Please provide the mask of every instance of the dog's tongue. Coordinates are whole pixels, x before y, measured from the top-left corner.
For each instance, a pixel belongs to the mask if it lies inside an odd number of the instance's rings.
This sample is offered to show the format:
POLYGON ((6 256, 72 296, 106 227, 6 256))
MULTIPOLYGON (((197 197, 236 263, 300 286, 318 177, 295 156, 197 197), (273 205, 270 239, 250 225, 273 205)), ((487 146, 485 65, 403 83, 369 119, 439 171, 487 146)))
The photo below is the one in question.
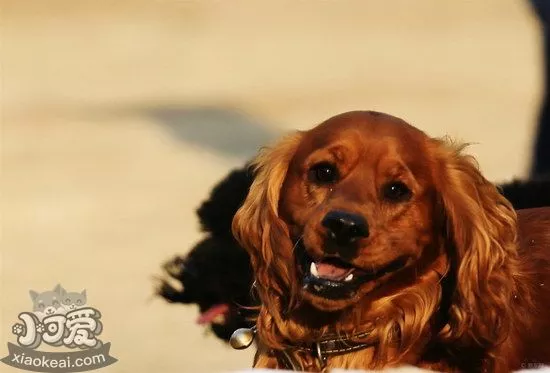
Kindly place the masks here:
POLYGON ((197 323, 201 325, 212 323, 215 319, 221 315, 222 316, 228 313, 229 312, 229 308, 228 304, 216 304, 208 309, 200 315, 198 319, 197 318, 197 323))
POLYGON ((353 271, 353 268, 343 268, 339 266, 329 263, 323 262, 316 263, 317 270, 319 277, 326 279, 332 280, 339 281, 343 280, 347 275, 353 271))

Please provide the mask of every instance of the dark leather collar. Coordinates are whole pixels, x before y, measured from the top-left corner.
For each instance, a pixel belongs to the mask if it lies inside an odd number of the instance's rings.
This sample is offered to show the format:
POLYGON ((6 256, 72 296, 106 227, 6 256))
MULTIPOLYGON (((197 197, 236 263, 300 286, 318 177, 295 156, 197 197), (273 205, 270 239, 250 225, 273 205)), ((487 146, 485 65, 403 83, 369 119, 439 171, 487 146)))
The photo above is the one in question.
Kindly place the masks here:
POLYGON ((284 368, 295 371, 304 371, 308 367, 304 367, 301 360, 297 355, 306 353, 316 359, 320 369, 323 370, 326 366, 327 358, 331 356, 344 354, 373 346, 372 342, 368 343, 358 342, 358 341, 370 335, 371 331, 357 334, 347 338, 345 337, 334 335, 310 344, 305 344, 291 347, 284 350, 274 351, 278 361, 284 368))

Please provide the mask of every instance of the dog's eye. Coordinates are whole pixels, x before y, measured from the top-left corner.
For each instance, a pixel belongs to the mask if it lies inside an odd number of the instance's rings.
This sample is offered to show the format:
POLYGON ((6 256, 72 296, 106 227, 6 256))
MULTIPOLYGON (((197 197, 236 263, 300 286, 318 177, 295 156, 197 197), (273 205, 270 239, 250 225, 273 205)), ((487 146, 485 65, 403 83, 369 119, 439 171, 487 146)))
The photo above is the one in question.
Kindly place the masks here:
POLYGON ((335 183, 338 179, 338 172, 337 168, 333 165, 327 162, 321 162, 311 167, 308 173, 308 177, 310 181, 320 184, 330 184, 335 183))
POLYGON ((395 181, 389 183, 384 186, 382 192, 384 199, 393 202, 401 202, 410 199, 412 193, 410 189, 403 183, 399 181, 395 181))

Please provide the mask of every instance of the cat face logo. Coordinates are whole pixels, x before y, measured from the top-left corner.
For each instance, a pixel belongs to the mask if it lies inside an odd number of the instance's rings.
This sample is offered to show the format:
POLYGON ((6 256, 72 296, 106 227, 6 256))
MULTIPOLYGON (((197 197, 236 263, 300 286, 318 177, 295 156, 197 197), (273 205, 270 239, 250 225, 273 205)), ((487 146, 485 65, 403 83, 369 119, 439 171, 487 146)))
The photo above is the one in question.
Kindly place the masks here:
POLYGON ((104 343, 99 337, 103 330, 100 312, 88 304, 86 290, 78 291, 68 291, 59 284, 52 289, 40 292, 33 290, 29 292, 32 303, 32 312, 22 312, 17 316, 21 322, 12 325, 12 333, 16 336, 18 345, 8 343, 10 355, 0 361, 10 365, 27 370, 64 372, 89 370, 114 363, 117 360, 108 355, 111 343, 104 343), (55 353, 34 351, 43 343, 52 346, 83 350, 90 349, 94 353, 94 357, 102 361, 85 360, 87 352, 81 351, 74 352, 83 363, 89 362, 94 368, 83 369, 77 362, 70 363, 70 353, 55 353), (26 359, 30 356, 38 354, 43 357, 59 354, 69 358, 69 362, 61 359, 58 363, 72 370, 59 370, 60 365, 56 364, 56 370, 44 370, 44 365, 40 365, 41 370, 33 369, 29 364, 35 367, 37 360, 26 359), (13 360, 9 359, 13 354, 13 360), (77 367, 82 369, 75 370, 77 367))
POLYGON ((61 304, 63 308, 67 311, 71 311, 75 309, 83 307, 86 303, 86 290, 84 289, 81 293, 75 292, 67 292, 61 287, 62 295, 62 300, 61 304))
POLYGON ((56 290, 52 291, 47 291, 40 294, 31 290, 30 292, 31 298, 33 301, 33 312, 41 321, 44 317, 52 315, 56 313, 60 307, 60 304, 58 300, 59 294, 57 294, 56 290))
POLYGON ((77 292, 67 292, 61 285, 57 285, 53 290, 40 293, 30 289, 30 296, 33 302, 33 312, 41 322, 45 317, 57 314, 65 314, 70 311, 83 307, 86 303, 86 289, 79 293, 77 292))
POLYGON ((96 337, 101 333, 102 325, 100 318, 100 311, 86 305, 86 290, 80 292, 67 292, 59 283, 53 290, 49 290, 39 293, 33 290, 29 291, 33 306, 33 312, 22 312, 18 317, 24 324, 15 324, 12 332, 18 336, 18 345, 30 348, 36 348, 43 342, 55 346, 63 344, 68 347, 92 347, 101 346, 102 342, 96 337))

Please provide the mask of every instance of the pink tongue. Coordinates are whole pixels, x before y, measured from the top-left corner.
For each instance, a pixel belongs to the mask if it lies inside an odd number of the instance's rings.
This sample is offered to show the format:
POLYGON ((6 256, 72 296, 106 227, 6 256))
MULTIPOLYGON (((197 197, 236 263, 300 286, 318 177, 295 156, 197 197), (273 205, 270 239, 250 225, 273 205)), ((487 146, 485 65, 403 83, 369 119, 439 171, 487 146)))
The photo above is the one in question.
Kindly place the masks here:
POLYGON ((344 279, 347 275, 354 270, 351 268, 344 268, 336 266, 332 264, 319 262, 321 263, 316 263, 318 273, 319 277, 331 280, 335 280, 339 281, 344 279))
POLYGON ((229 306, 226 304, 218 304, 211 307, 200 315, 196 322, 201 325, 211 323, 217 316, 226 314, 229 310, 229 306))

